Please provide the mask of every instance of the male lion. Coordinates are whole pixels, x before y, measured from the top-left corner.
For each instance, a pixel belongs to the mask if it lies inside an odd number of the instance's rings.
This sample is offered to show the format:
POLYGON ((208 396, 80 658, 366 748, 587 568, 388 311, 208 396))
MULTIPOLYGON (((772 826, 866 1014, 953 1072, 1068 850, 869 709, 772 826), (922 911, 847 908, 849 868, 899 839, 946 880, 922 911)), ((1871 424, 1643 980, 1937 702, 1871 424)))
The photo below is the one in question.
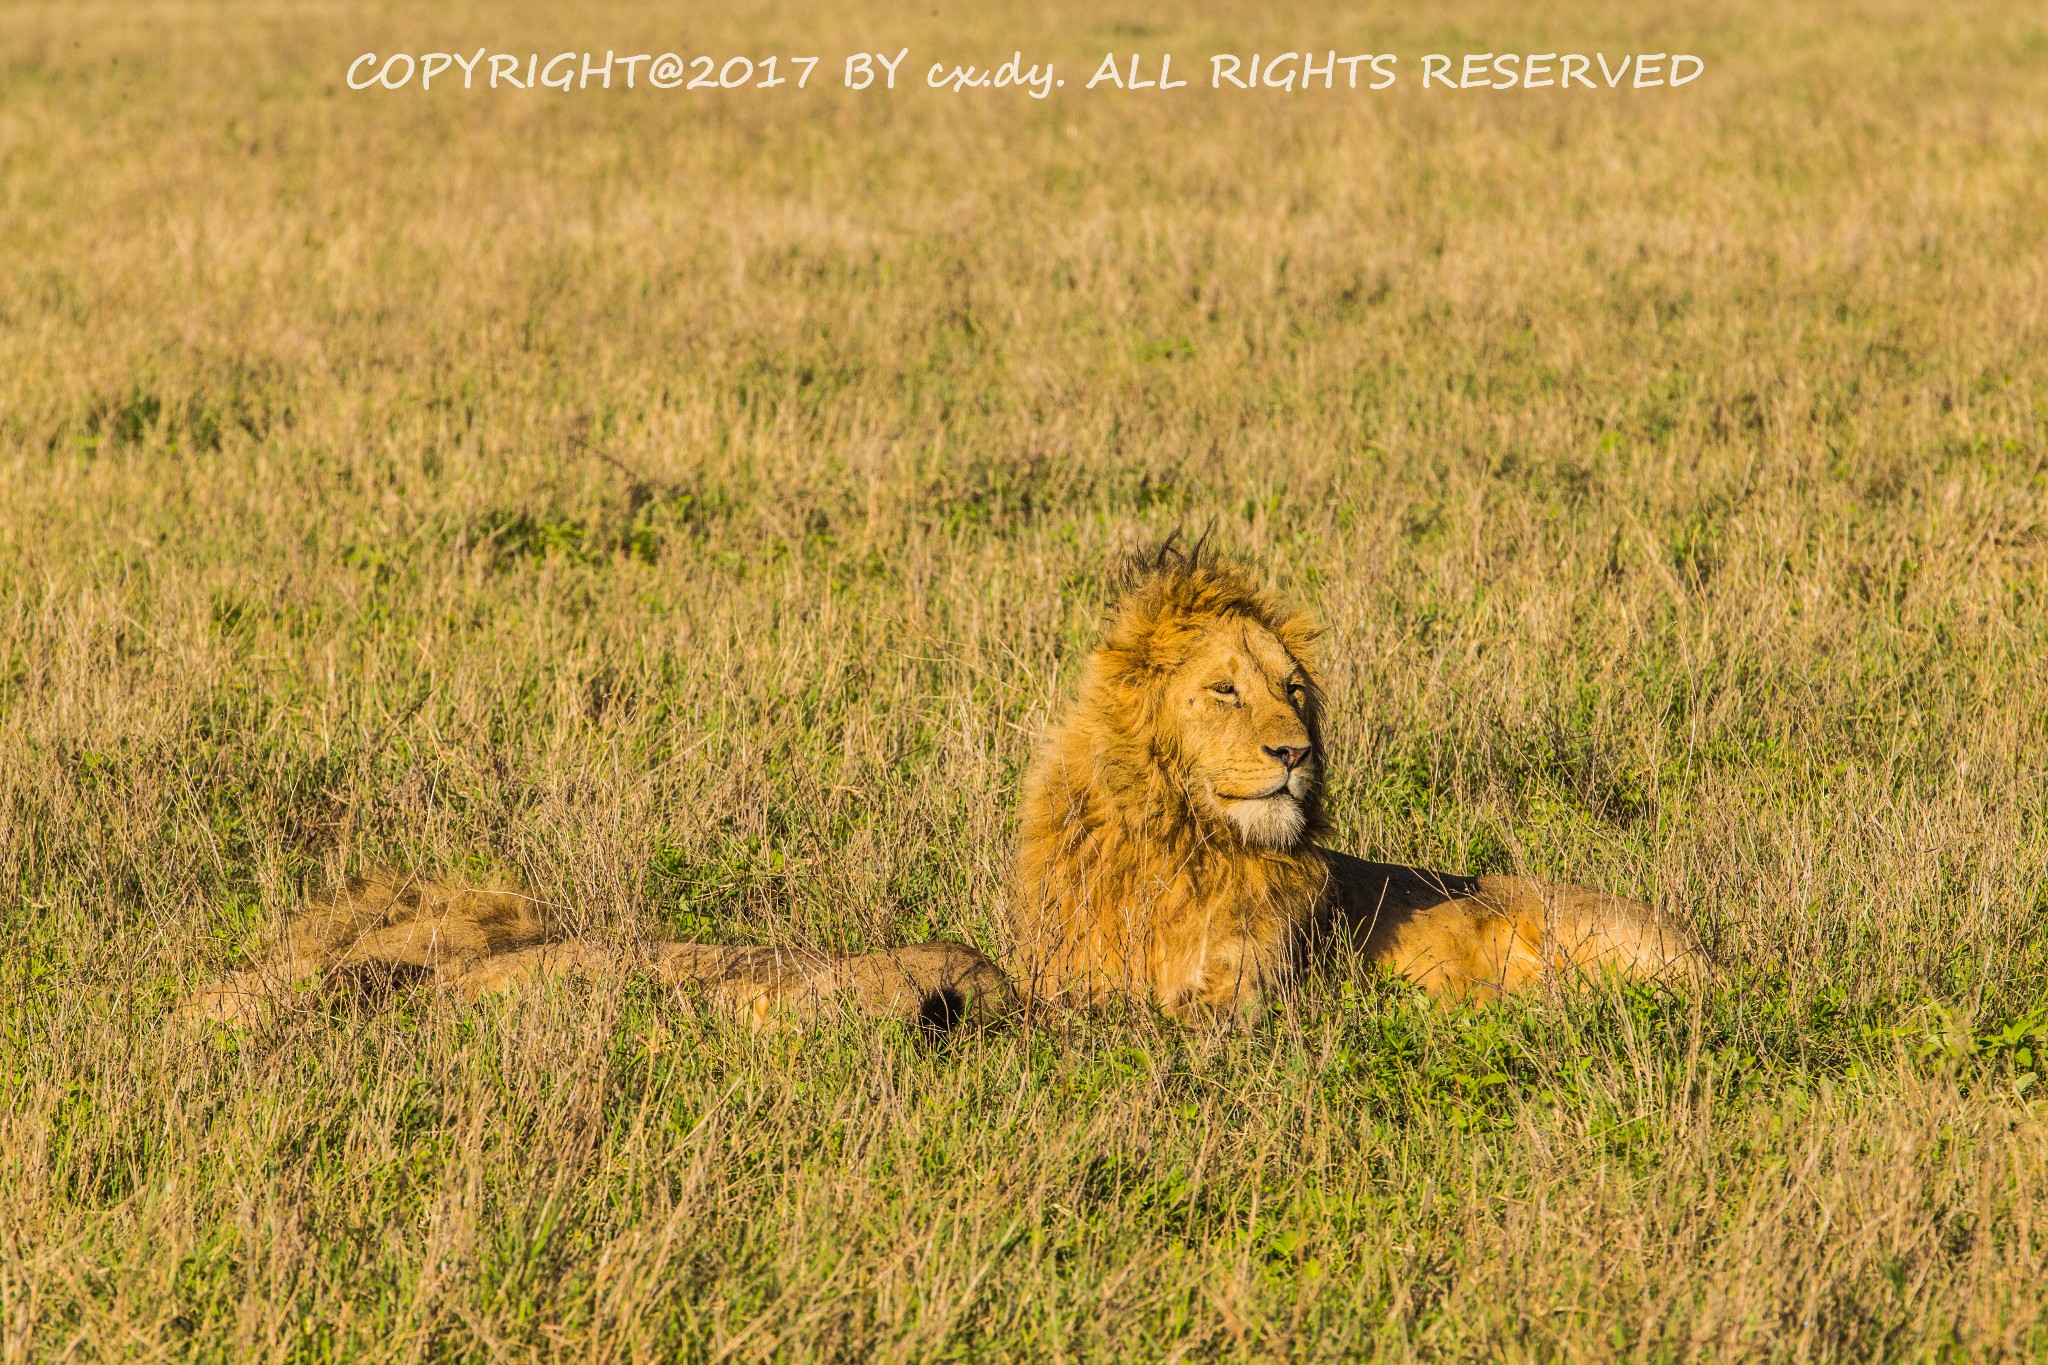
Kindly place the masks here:
POLYGON ((1316 630, 1308 620, 1257 589, 1240 567, 1169 544, 1130 571, 1104 636, 1088 660, 1076 702, 1047 737, 1026 777, 1019 844, 1006 908, 1018 986, 1027 999, 1091 1004, 1115 993, 1149 997, 1170 1012, 1243 1009, 1290 976, 1305 949, 1342 945, 1441 994, 1515 991, 1550 974, 1590 968, 1647 976, 1698 969, 1705 961, 1689 934, 1642 903, 1583 888, 1514 877, 1461 877, 1367 862, 1323 848, 1321 694, 1308 651, 1316 630))
MULTIPOLYGON (((1305 949, 1346 946, 1438 993, 1511 992, 1551 974, 1606 968, 1644 977, 1704 967, 1691 936, 1638 901, 1516 877, 1463 877, 1371 863, 1323 848, 1321 694, 1310 663, 1311 624, 1256 588, 1240 567, 1169 546, 1132 572, 1103 639, 1090 657, 1077 702, 1050 734, 1026 778, 1020 840, 1006 911, 1017 988, 1026 999, 1090 1005, 1116 993, 1151 998, 1171 1012, 1246 1009, 1294 972, 1305 949)), ((516 886, 479 886, 378 872, 308 905, 266 961, 192 997, 187 1013, 217 1019, 261 1018, 300 1000, 433 979, 471 998, 549 975, 649 976, 759 1023, 836 1007, 948 1026, 960 1013, 1006 1013, 1017 996, 1005 974, 970 946, 945 941, 856 956, 675 942, 632 948, 552 935, 537 902, 516 886)))

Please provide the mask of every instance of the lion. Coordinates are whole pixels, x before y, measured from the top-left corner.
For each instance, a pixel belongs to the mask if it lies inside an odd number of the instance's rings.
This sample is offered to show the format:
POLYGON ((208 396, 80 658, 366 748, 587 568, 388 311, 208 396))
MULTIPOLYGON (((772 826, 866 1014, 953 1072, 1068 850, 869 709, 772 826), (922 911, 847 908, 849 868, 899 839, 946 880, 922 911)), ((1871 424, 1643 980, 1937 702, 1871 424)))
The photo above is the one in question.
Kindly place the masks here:
POLYGON ((1150 999, 1170 1014, 1245 1012, 1291 980, 1312 954, 1352 952, 1441 996, 1513 994, 1541 981, 1591 971, 1650 978, 1700 971, 1706 959, 1689 933, 1642 902, 1585 888, 1507 876, 1464 877, 1365 861, 1325 847, 1323 693, 1312 663, 1312 621, 1259 589, 1241 566, 1171 542, 1131 567, 1071 706, 1049 731, 1027 772, 1005 916, 1015 981, 1024 1001, 1094 1005, 1116 995, 1150 999))
POLYGON ((664 940, 638 946, 556 934, 546 906, 515 879, 481 884, 380 870, 349 879, 335 894, 315 899, 288 922, 278 944, 261 963, 199 992, 181 1007, 186 1018, 255 1025, 312 1005, 377 996, 414 982, 437 984, 468 1000, 518 990, 552 977, 612 980, 641 976, 755 1026, 816 1019, 832 1011, 900 1018, 940 1032, 967 1018, 1008 1013, 1015 1006, 1008 978, 976 948, 946 940, 863 954, 835 954, 780 947, 744 947, 664 940))
POLYGON ((944 1028, 963 1018, 995 1018, 1038 1003, 1093 1006, 1117 996, 1149 999, 1174 1016, 1255 1011, 1313 958, 1354 954, 1442 996, 1503 995, 1590 971, 1653 978, 1704 972, 1707 960, 1688 931, 1637 900, 1523 877, 1461 876, 1362 860, 1325 847, 1323 694, 1313 666, 1311 620, 1259 589, 1242 566, 1168 544, 1132 565, 1070 709, 1049 731, 1026 775, 1017 847, 1003 915, 1010 973, 967 944, 938 942, 858 955, 664 941, 636 947, 553 934, 545 906, 515 882, 481 885, 379 872, 356 878, 295 916, 270 957, 189 1000, 187 1015, 235 1022, 269 1018, 298 1005, 431 980, 471 1000, 561 975, 611 979, 641 975, 759 1025, 846 1010, 944 1028))

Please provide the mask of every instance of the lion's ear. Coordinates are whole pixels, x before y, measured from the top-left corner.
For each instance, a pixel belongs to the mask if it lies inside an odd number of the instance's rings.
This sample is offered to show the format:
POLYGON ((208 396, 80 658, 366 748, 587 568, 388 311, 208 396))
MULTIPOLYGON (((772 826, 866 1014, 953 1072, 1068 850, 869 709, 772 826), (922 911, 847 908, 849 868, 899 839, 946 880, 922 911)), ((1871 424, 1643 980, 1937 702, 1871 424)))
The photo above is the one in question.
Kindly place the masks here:
POLYGON ((1280 623, 1275 629, 1275 634, 1289 652, 1306 661, 1313 652, 1316 644, 1326 632, 1325 628, 1305 615, 1295 615, 1280 623))

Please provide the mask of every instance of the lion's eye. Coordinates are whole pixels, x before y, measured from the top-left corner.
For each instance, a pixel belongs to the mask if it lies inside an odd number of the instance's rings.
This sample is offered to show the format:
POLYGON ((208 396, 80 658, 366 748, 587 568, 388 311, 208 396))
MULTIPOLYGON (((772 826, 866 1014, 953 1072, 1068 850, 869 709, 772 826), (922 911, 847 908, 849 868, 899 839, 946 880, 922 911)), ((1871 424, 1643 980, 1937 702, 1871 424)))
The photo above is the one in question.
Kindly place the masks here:
POLYGON ((1236 695, 1236 688, 1230 682, 1220 682, 1212 685, 1212 690, 1217 696, 1231 697, 1236 695))

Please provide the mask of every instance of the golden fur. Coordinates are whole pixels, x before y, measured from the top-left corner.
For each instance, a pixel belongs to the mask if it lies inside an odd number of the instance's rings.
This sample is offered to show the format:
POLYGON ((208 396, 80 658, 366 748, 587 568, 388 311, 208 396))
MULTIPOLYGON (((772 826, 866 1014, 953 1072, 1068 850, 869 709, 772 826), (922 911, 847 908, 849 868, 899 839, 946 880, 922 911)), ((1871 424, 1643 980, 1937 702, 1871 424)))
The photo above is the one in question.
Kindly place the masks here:
POLYGON ((1703 965, 1691 937, 1638 901, 1520 878, 1465 878, 1361 861, 1323 848, 1321 694, 1310 660, 1313 625, 1253 584, 1242 568, 1168 546, 1132 571, 1068 712, 1050 731, 1027 775, 1007 916, 1020 990, 1030 999, 1088 1004, 1115 993, 1149 997, 1168 1011, 1243 1009, 1290 976, 1305 950, 1346 947, 1439 993, 1516 990, 1558 973, 1604 968, 1644 976, 1703 965))

